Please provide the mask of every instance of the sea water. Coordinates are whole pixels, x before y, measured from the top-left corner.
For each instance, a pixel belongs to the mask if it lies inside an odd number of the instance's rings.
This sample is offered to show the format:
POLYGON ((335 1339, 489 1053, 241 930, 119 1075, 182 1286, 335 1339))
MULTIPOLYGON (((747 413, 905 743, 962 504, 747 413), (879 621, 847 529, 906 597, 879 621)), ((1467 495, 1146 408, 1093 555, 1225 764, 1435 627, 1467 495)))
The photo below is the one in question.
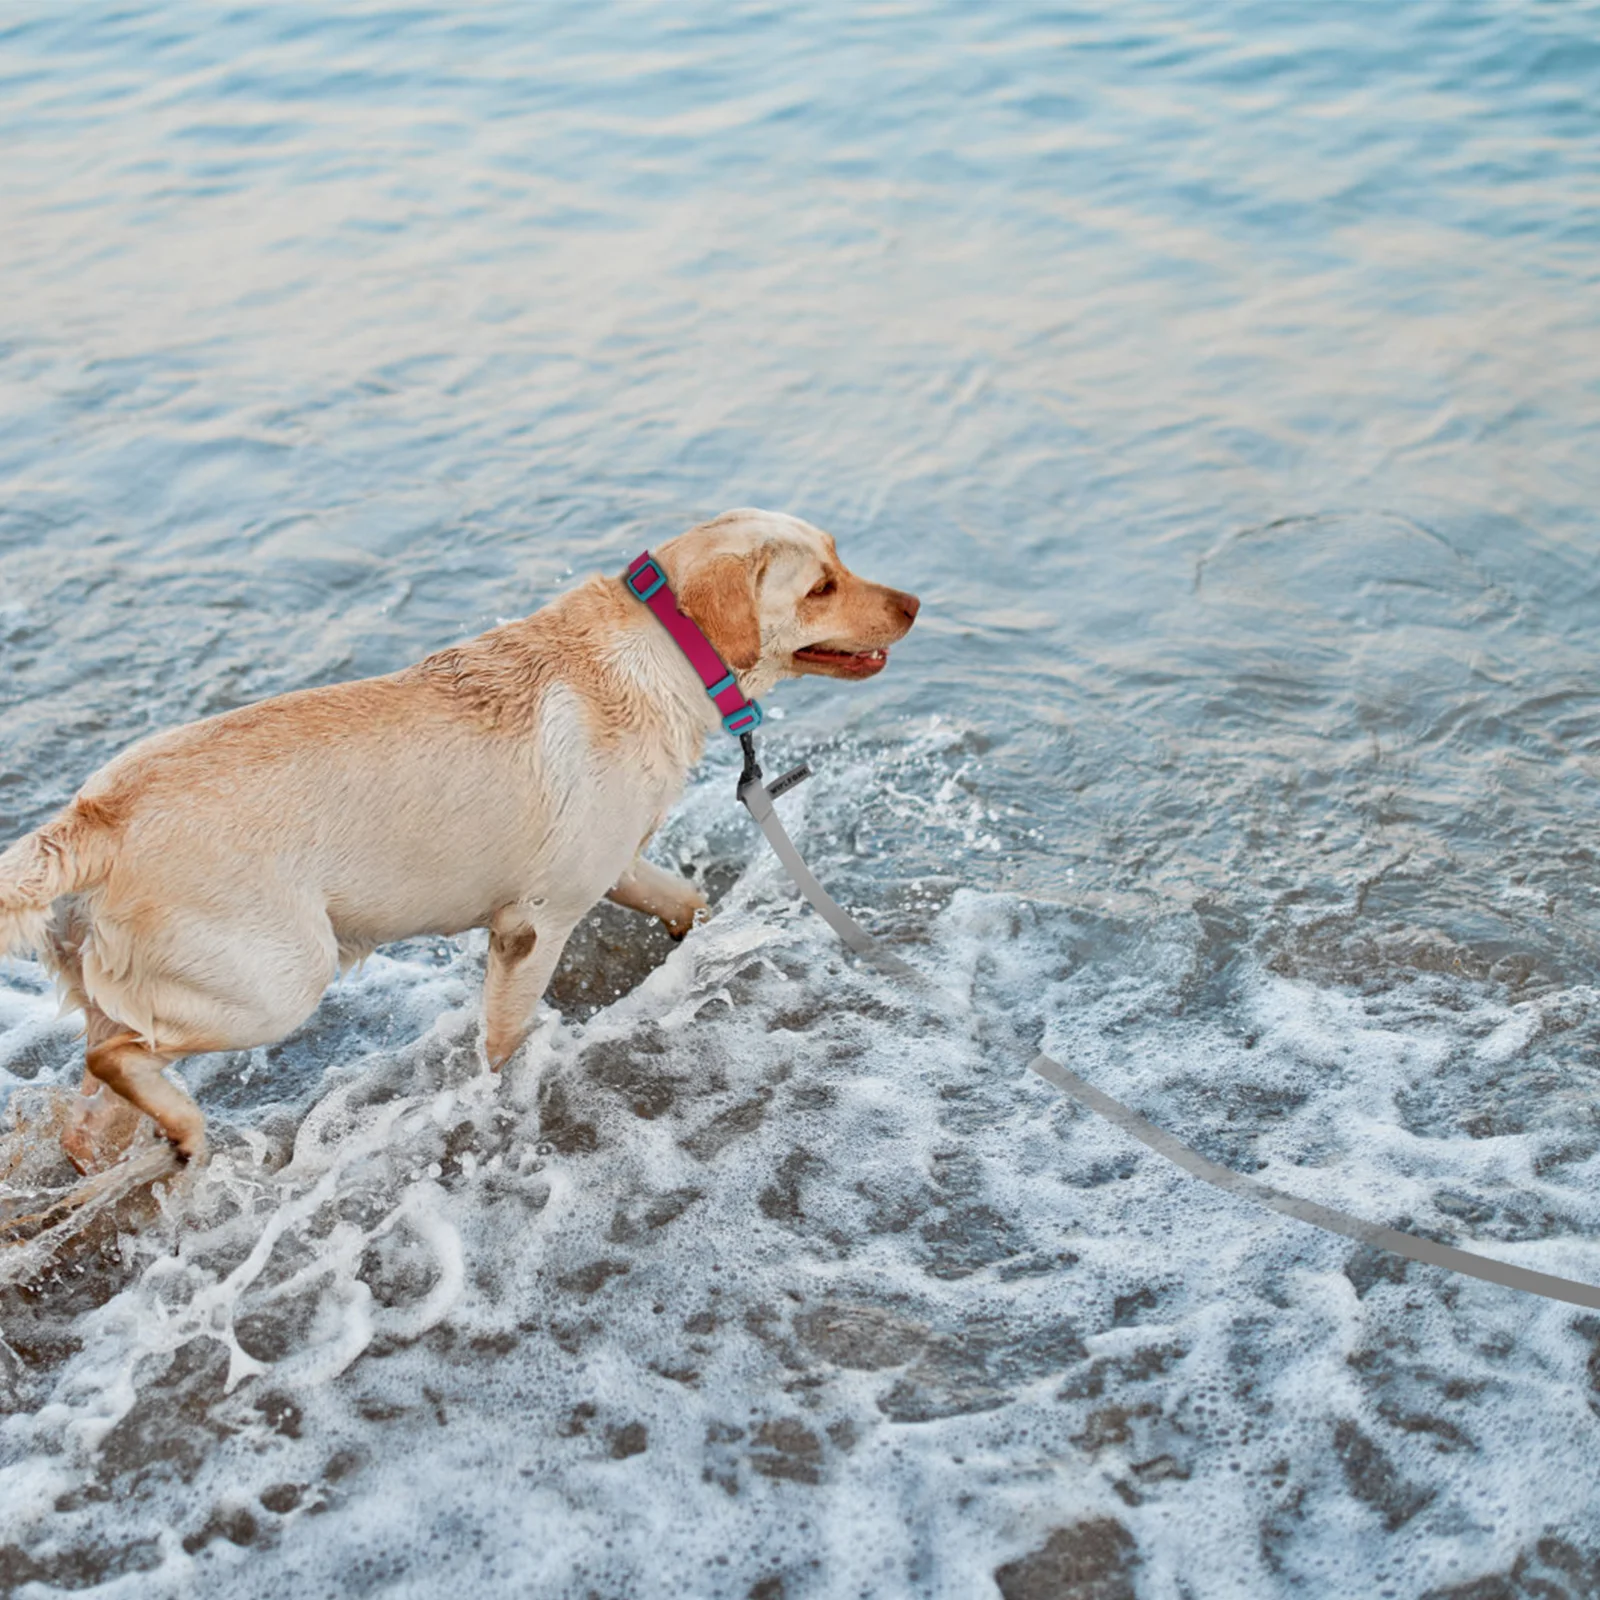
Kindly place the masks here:
MULTIPOLYGON (((534 1040, 498 1079, 478 1053, 482 934, 380 951, 281 1045, 184 1063, 216 1146, 205 1170, 99 1211, 52 1263, 0 1257, 0 1589, 10 1593, 636 1597, 1543 1596, 1600 1594, 1600 1317, 1364 1249, 1197 1184, 1025 1071, 1039 1046, 1214 1158, 1296 1194, 1543 1271, 1600 1284, 1600 704, 1593 637, 1600 451, 1600 6, 1503 3, 738 6, 19 4, 0 19, 0 834, 34 827, 134 737, 287 689, 384 671, 513 616, 729 505, 771 505, 830 528, 855 568, 922 596, 919 625, 870 685, 804 681, 771 696, 767 770, 805 756, 819 773, 780 808, 831 891, 940 985, 937 1001, 860 968, 802 906, 733 800, 734 750, 713 747, 652 855, 708 885, 718 914, 678 947, 641 918, 603 906, 573 940, 534 1040)), ((36 965, 0 963, 0 1115, 12 1198, 67 1181, 46 1133, 82 1053, 36 965)))

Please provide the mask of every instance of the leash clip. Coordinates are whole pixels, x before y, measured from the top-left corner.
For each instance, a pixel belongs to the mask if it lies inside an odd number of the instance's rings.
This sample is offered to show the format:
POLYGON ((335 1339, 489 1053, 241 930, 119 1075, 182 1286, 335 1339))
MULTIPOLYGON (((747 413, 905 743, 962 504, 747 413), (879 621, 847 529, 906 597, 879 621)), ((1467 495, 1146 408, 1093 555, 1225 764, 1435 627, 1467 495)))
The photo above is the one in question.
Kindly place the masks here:
MULTIPOLYGON (((753 734, 747 731, 739 735, 745 761, 736 786, 737 797, 742 801, 746 790, 751 786, 761 784, 762 770, 757 760, 753 734)), ((815 774, 809 762, 803 762, 765 786, 768 797, 773 800, 815 774)))

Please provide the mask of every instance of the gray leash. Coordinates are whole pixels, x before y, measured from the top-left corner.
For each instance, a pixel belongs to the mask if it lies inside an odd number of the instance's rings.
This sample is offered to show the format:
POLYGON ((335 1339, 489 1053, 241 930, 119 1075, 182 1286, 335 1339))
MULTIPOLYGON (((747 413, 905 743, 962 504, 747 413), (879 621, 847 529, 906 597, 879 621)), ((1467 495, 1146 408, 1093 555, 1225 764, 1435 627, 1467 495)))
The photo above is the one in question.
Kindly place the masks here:
MULTIPOLYGON (((1600 1310, 1600 1288, 1486 1258, 1393 1228, 1381 1226, 1279 1190, 1212 1161, 1041 1052, 1030 1060, 1029 1068, 1052 1085, 1188 1173, 1216 1187, 1292 1218, 1404 1257, 1561 1302, 1600 1310)), ((931 987, 931 981, 875 939, 838 904, 812 874, 778 818, 772 800, 812 774, 808 765, 799 766, 767 786, 763 782, 750 734, 742 735, 745 760, 737 794, 802 894, 850 949, 869 959, 892 977, 931 987)))

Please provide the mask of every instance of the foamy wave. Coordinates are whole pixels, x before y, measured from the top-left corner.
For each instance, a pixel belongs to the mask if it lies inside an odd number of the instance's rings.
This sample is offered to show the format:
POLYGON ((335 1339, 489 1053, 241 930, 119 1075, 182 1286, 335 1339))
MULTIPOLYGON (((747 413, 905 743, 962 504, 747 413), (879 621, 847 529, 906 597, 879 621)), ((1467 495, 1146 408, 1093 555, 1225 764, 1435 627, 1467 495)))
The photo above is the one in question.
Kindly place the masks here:
MULTIPOLYGON (((1207 934, 1186 911, 1136 933, 1111 917, 994 892, 945 893, 914 955, 940 986, 940 1004, 904 996, 845 957, 759 855, 713 919, 630 992, 583 1021, 551 1015, 502 1082, 482 1069, 472 1008, 450 1005, 415 1040, 340 1056, 338 1037, 372 1037, 379 1012, 470 996, 479 955, 373 963, 319 1045, 336 1063, 314 1089, 286 1054, 305 1109, 286 1115, 264 1062, 213 1066, 219 1084, 249 1073, 259 1109, 234 1108, 211 1164, 122 1246, 122 1287, 71 1320, 77 1351, 43 1372, 0 1431, 6 1536, 37 1561, 115 1562, 140 1549, 142 1591, 221 1578, 241 1596, 368 1576, 400 1593, 509 1582, 538 1591, 740 1595, 772 1576, 819 1595, 895 1589, 966 1595, 1061 1526, 1105 1526, 1151 1593, 1408 1592, 1514 1557, 1520 1529, 1582 1522, 1592 1421, 1577 1407, 1596 1330, 1568 1309, 1395 1261, 1209 1191, 1063 1100, 1023 1070, 1031 1040, 1219 1158, 1328 1205, 1494 1247, 1541 1269, 1600 1279, 1595 1156, 1559 1102, 1506 1135, 1452 1128, 1462 1069, 1503 1076, 1565 1015, 1556 999, 1513 1005, 1466 980, 1420 979, 1374 997, 1281 975, 1241 958, 1226 1005, 1186 1004, 1207 934)), ((696 791, 663 848, 692 853, 721 827, 721 777, 696 791)), ((815 791, 825 813, 850 793, 850 766, 838 761, 815 791)), ((835 883, 886 865, 872 855, 831 863, 835 883)))

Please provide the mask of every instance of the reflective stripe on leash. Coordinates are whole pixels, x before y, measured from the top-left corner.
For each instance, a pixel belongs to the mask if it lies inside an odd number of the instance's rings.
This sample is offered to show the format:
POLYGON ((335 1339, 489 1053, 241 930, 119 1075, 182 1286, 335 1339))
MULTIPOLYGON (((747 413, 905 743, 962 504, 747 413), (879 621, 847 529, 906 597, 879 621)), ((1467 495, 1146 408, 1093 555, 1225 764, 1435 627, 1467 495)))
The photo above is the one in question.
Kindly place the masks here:
MULTIPOLYGON (((1213 1161, 1041 1052, 1029 1062, 1030 1069, 1055 1087, 1186 1172, 1222 1190, 1311 1225, 1414 1260, 1557 1301, 1600 1310, 1600 1287, 1508 1264, 1425 1239, 1402 1230, 1370 1223, 1340 1211, 1284 1192, 1213 1161)), ((768 786, 762 783, 751 737, 743 737, 745 764, 737 794, 802 894, 847 946, 896 978, 931 985, 927 977, 885 947, 838 905, 812 874, 778 818, 771 800, 809 775, 809 768, 798 768, 768 786)))

